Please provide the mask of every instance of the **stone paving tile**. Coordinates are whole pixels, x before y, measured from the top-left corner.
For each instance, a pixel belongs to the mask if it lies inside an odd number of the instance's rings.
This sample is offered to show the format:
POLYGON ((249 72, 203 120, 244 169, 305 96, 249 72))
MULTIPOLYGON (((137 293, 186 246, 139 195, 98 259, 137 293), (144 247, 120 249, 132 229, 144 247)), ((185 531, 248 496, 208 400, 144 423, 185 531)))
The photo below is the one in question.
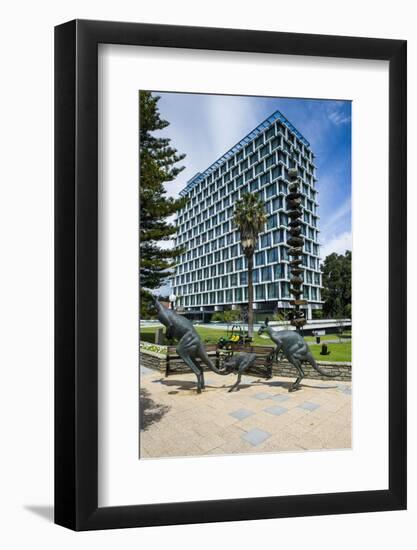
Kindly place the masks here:
POLYGON ((240 409, 229 413, 229 414, 238 420, 242 420, 254 414, 252 411, 245 409, 240 409))
POLYGON ((243 435, 242 438, 250 443, 251 445, 256 446, 263 442, 272 435, 258 428, 253 428, 253 429, 243 435))
POLYGON ((228 390, 236 380, 235 374, 224 377, 209 376, 206 381, 207 389, 200 394, 196 393, 195 376, 191 373, 177 374, 165 379, 159 372, 146 368, 141 375, 141 387, 147 391, 147 397, 154 403, 150 409, 163 411, 160 416, 150 420, 146 430, 141 432, 140 443, 140 457, 145 458, 201 456, 220 456, 225 454, 271 452, 302 452, 308 450, 346 449, 351 447, 351 384, 304 379, 300 391, 288 393, 288 387, 294 380, 276 377, 269 381, 247 376, 240 390, 228 394, 228 390))
POLYGON ((303 402, 298 406, 304 409, 309 411, 313 411, 320 407, 320 405, 316 403, 308 402, 303 402))
POLYGON ((270 394, 262 392, 254 395, 252 397, 259 400, 264 400, 269 398, 270 396, 270 394))
POLYGON ((268 398, 270 399, 279 402, 283 402, 288 400, 289 398, 289 396, 284 394, 276 394, 278 395, 273 395, 268 398))
POLYGON ((273 406, 265 409, 265 412, 267 412, 273 415, 278 416, 287 412, 288 412, 288 409, 278 406, 273 406))

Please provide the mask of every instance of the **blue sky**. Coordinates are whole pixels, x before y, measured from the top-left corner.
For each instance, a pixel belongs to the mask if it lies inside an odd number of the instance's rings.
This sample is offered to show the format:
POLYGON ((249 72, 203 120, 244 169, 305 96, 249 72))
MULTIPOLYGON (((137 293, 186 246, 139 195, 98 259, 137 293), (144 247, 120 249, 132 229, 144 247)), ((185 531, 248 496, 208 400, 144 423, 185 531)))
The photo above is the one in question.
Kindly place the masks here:
POLYGON ((203 171, 277 109, 304 135, 310 143, 316 158, 319 198, 321 256, 324 257, 331 252, 344 253, 346 249, 351 249, 351 102, 339 100, 321 100, 175 93, 156 92, 161 98, 158 104, 162 118, 169 121, 170 125, 158 134, 171 138, 173 146, 181 153, 187 153, 183 163, 185 169, 175 180, 167 185, 167 194, 175 196, 196 173, 203 171))

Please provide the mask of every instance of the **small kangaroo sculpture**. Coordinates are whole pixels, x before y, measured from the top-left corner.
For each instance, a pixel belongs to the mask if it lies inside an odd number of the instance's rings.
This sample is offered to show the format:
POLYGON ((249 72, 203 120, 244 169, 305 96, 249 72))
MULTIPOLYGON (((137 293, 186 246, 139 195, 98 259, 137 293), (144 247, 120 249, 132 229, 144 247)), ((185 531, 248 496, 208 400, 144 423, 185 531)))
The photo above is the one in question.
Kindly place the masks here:
POLYGON ((288 391, 291 392, 298 390, 301 382, 305 375, 302 366, 302 362, 307 362, 320 374, 327 377, 335 377, 340 373, 335 373, 331 374, 324 371, 318 366, 307 344, 299 332, 286 330, 279 331, 275 331, 266 323, 258 329, 258 335, 262 335, 265 331, 276 345, 275 356, 276 360, 281 349, 286 359, 298 370, 298 376, 296 380, 290 387, 288 391))
POLYGON ((175 338, 179 341, 176 348, 177 353, 186 364, 195 374, 197 378, 197 393, 201 393, 201 390, 205 388, 203 369, 194 359, 198 358, 206 365, 217 374, 222 375, 227 374, 227 371, 217 369, 208 356, 200 337, 191 322, 185 317, 179 315, 172 310, 165 308, 159 301, 154 298, 154 303, 157 310, 157 315, 158 319, 166 328, 166 335, 169 340, 175 338))
MULTIPOLYGON (((237 372, 237 379, 235 383, 228 391, 229 392, 238 391, 242 376, 243 373, 252 366, 256 359, 256 353, 239 353, 227 358, 223 364, 223 367, 228 371, 226 373, 237 372)), ((267 376, 268 379, 272 376, 267 376)))

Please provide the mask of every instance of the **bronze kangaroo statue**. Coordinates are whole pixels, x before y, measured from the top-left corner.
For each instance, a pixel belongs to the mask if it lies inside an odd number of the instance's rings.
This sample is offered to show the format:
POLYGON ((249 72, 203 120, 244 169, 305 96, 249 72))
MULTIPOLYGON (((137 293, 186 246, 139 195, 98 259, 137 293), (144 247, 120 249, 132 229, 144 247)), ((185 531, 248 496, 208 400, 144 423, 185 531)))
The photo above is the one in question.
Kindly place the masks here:
POLYGON ((298 390, 301 381, 305 375, 302 366, 302 362, 307 362, 320 374, 327 377, 335 377, 340 373, 335 373, 331 374, 324 371, 318 366, 307 344, 299 332, 286 330, 278 331, 274 331, 267 323, 259 328, 258 333, 260 335, 266 332, 276 345, 275 356, 276 360, 281 349, 286 359, 298 370, 298 376, 295 382, 290 386, 288 391, 291 392, 298 390))
POLYGON ((176 348, 177 353, 186 364, 195 374, 197 378, 197 393, 201 393, 201 390, 205 388, 203 369, 196 361, 197 357, 216 374, 223 375, 227 374, 227 371, 217 369, 208 356, 200 337, 189 319, 179 315, 172 310, 165 308, 158 300, 154 299, 154 303, 158 313, 157 314, 158 319, 166 328, 166 336, 169 340, 174 338, 178 340, 176 348))

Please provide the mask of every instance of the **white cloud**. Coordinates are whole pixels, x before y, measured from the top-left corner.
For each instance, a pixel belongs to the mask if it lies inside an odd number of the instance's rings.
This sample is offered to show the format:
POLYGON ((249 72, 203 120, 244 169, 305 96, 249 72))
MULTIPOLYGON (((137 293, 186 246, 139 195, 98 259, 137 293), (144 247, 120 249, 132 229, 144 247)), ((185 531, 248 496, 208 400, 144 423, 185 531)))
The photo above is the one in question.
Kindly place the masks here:
POLYGON ((344 254, 348 250, 352 250, 352 236, 351 232, 344 232, 333 237, 321 246, 320 254, 323 261, 330 253, 344 254))
POLYGON ((324 234, 329 234, 334 233, 338 225, 340 229, 340 224, 345 218, 350 218, 351 214, 351 199, 349 196, 332 214, 332 215, 327 218, 321 229, 324 234))
POLYGON ((342 124, 346 124, 346 123, 350 122, 350 116, 347 116, 337 111, 333 111, 329 116, 330 120, 336 125, 338 126, 342 124))

